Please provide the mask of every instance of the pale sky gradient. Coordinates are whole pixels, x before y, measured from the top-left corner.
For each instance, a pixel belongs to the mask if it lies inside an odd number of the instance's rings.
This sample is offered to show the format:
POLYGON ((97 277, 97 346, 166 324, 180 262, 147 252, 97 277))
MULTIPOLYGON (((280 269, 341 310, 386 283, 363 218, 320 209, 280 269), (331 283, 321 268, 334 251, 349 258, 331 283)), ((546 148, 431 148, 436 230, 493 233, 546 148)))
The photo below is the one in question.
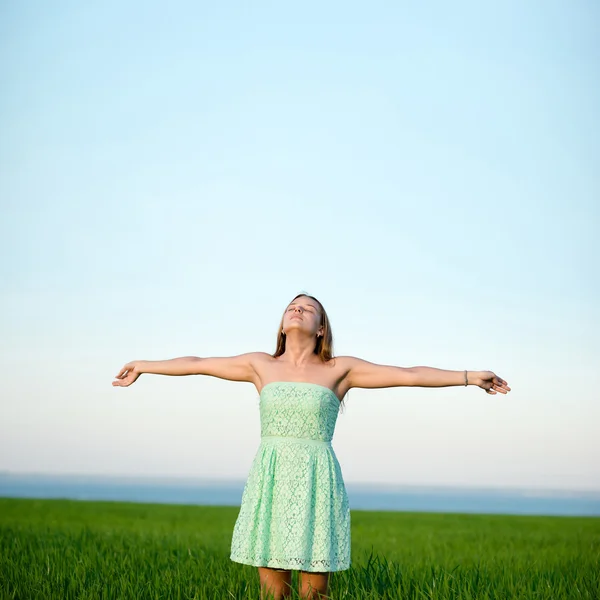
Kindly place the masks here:
POLYGON ((258 396, 253 386, 205 377, 144 376, 130 389, 112 388, 113 375, 129 360, 228 355, 257 350, 273 352, 280 313, 297 292, 305 290, 321 299, 332 320, 336 352, 387 364, 495 371, 514 388, 508 396, 489 396, 477 388, 351 390, 332 441, 346 481, 581 489, 600 489, 600 351, 599 202, 600 10, 596 2, 511 1, 412 3, 380 2, 295 3, 11 2, 0 7, 0 222, 1 329, 0 469, 21 472, 159 475, 245 479, 260 439, 258 396))

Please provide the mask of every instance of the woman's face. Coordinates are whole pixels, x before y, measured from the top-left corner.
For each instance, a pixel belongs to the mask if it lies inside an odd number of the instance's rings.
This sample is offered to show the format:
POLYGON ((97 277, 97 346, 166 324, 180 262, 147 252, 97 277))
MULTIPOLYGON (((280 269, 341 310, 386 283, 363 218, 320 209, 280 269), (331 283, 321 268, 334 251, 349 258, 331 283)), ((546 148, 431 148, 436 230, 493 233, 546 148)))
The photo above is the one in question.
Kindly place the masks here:
POLYGON ((300 296, 291 302, 286 309, 283 321, 283 330, 288 334, 293 328, 313 336, 322 335, 323 331, 321 324, 321 312, 318 304, 313 300, 304 296, 300 296))

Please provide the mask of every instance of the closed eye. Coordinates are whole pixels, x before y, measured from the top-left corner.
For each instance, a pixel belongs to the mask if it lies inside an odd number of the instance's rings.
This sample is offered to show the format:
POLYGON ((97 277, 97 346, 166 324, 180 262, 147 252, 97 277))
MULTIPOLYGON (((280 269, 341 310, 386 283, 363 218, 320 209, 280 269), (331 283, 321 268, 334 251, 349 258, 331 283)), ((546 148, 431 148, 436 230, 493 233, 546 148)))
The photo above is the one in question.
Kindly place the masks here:
POLYGON ((307 311, 311 313, 312 314, 318 314, 318 312, 317 308, 312 305, 302 305, 295 303, 288 305, 287 313, 288 312, 297 306, 301 308, 302 308, 303 311, 307 311))
POLYGON ((296 305, 291 305, 288 309, 288 311, 293 309, 296 306, 301 306, 299 307, 306 311, 307 310, 314 312, 315 309, 311 306, 310 305, 306 306, 296 305))
POLYGON ((311 312, 315 312, 315 308, 312 306, 310 306, 310 304, 306 306, 302 306, 301 304, 291 304, 289 308, 288 307, 288 311, 293 310, 293 309, 295 306, 299 306, 302 310, 307 310, 311 312))

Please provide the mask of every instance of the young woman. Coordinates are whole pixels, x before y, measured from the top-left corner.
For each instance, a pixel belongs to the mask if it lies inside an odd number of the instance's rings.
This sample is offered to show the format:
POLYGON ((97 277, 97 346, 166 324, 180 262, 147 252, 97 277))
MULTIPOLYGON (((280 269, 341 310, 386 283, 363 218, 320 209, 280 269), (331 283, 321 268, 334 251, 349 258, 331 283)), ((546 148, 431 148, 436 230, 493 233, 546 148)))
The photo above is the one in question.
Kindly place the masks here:
POLYGON ((262 598, 272 597, 276 600, 290 596, 291 570, 299 570, 300 595, 305 598, 328 598, 329 573, 350 568, 350 509, 340 466, 331 444, 338 414, 345 395, 352 388, 381 388, 401 386, 438 387, 476 385, 490 394, 507 393, 510 389, 505 381, 490 371, 451 371, 422 366, 409 368, 376 364, 350 356, 333 357, 333 340, 329 320, 321 303, 312 296, 300 294, 287 306, 280 323, 275 354, 256 352, 230 357, 184 357, 161 361, 136 361, 126 364, 117 375, 113 386, 130 386, 143 373, 170 375, 202 374, 229 380, 254 383, 260 396, 261 442, 250 469, 232 539, 230 560, 258 567, 262 598))

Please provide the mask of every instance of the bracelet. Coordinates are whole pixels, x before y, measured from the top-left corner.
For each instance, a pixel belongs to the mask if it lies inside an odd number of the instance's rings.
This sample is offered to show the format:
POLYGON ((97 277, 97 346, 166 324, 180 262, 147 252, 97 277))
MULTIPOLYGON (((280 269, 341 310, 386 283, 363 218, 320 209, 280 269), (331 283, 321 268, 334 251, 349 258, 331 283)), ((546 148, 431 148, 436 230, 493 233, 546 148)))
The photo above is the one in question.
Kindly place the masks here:
POLYGON ((468 386, 467 370, 464 371, 465 377, 465 387, 468 386))

